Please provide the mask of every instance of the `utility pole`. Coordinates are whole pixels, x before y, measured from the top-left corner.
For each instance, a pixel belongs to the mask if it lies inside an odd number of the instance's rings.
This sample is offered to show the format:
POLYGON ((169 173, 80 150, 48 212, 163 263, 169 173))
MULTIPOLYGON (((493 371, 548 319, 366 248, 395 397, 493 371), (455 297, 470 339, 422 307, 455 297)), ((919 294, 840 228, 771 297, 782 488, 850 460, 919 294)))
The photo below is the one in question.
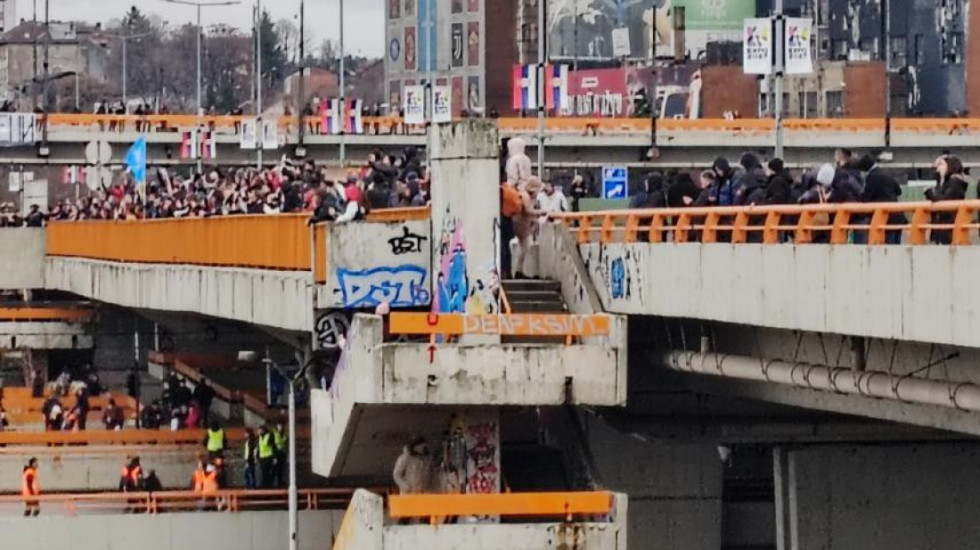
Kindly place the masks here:
MULTIPOLYGON (((339 0, 339 14, 340 56, 338 68, 339 70, 339 90, 341 109, 346 116, 345 70, 346 72, 345 64, 344 19, 344 0, 339 0)), ((341 122, 340 135, 339 156, 341 169, 345 168, 346 164, 346 140, 345 123, 341 122)))
POLYGON ((41 154, 47 157, 48 139, 48 115, 50 111, 48 87, 49 77, 49 53, 51 38, 49 12, 49 0, 45 0, 45 43, 43 67, 44 73, 44 82, 42 87, 43 99, 43 110, 44 114, 43 119, 44 123, 42 129, 42 145, 41 154))
POLYGON ((303 115, 306 101, 305 88, 305 0, 301 0, 299 14, 300 20, 299 24, 300 28, 299 49, 299 75, 296 114, 298 118, 298 133, 297 156, 304 156, 299 154, 300 150, 305 152, 304 142, 305 134, 305 123, 303 115))
POLYGON ((775 59, 774 70, 774 89, 775 133, 775 157, 784 158, 784 104, 783 100, 785 61, 784 35, 785 31, 785 21, 783 13, 783 0, 775 0, 774 19, 775 23, 774 42, 775 59))
POLYGON ((262 118, 262 65, 261 61, 262 55, 262 35, 261 31, 262 15, 261 0, 256 0, 256 35, 257 39, 256 46, 256 104, 257 130, 260 137, 260 142, 256 148, 257 154, 256 162, 257 168, 261 170, 263 162, 264 132, 264 124, 262 118))
POLYGON ((544 179, 544 168, 545 114, 546 108, 545 91, 546 46, 545 41, 546 26, 545 13, 545 1, 538 0, 538 31, 537 98, 538 107, 537 120, 537 135, 538 139, 537 150, 537 163, 538 177, 544 179))

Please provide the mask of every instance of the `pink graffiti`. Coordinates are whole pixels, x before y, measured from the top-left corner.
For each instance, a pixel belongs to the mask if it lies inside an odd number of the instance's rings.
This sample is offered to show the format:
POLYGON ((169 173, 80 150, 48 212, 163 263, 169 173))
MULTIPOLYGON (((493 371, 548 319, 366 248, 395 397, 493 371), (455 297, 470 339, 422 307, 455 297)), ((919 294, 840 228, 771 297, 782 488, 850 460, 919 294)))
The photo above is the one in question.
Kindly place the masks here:
POLYGON ((468 436, 467 454, 471 464, 468 469, 474 473, 467 479, 467 493, 493 493, 499 491, 499 469, 497 463, 497 449, 496 440, 497 428, 495 423, 484 423, 468 427, 468 436))

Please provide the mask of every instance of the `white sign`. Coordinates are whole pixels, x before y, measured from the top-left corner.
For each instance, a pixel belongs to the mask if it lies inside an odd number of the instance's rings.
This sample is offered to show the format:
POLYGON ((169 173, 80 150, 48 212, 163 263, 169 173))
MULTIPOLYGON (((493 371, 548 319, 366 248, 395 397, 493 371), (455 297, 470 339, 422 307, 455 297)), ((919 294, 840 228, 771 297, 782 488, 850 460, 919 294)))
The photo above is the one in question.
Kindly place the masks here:
POLYGON ((424 87, 420 85, 404 86, 404 99, 403 103, 404 109, 404 122, 407 124, 415 124, 420 125, 425 123, 425 110, 424 87))
POLYGON ((433 89, 433 122, 438 123, 452 122, 452 112, 451 87, 447 86, 435 86, 433 89))
POLYGON ((24 173, 22 209, 22 215, 29 213, 31 205, 38 205, 42 211, 47 210, 48 200, 48 180, 33 180, 33 173, 24 173), (31 175, 30 179, 26 178, 31 175))
POLYGON ((743 37, 743 73, 748 74, 770 74, 772 67, 773 50, 772 27, 770 18, 753 18, 744 20, 743 37))
POLYGON ((259 145, 258 138, 258 126, 257 119, 253 118, 244 118, 241 123, 240 148, 247 150, 253 150, 257 149, 259 145))
POLYGON ((23 173, 19 172, 11 171, 9 174, 9 183, 8 188, 10 192, 20 192, 22 188, 23 177, 23 173))
POLYGON ((262 148, 268 150, 275 150, 279 148, 278 120, 275 119, 271 120, 263 121, 262 126, 262 148))
POLYGON ((86 161, 90 164, 107 164, 110 162, 112 153, 112 146, 106 141, 99 140, 101 141, 93 141, 88 143, 85 149, 86 161))
POLYGON ((811 45, 812 24, 811 20, 803 18, 786 18, 784 35, 785 69, 786 74, 809 74, 813 72, 811 45))
POLYGON ((612 39, 613 55, 616 57, 627 57, 631 54, 629 28, 626 27, 612 29, 612 39))

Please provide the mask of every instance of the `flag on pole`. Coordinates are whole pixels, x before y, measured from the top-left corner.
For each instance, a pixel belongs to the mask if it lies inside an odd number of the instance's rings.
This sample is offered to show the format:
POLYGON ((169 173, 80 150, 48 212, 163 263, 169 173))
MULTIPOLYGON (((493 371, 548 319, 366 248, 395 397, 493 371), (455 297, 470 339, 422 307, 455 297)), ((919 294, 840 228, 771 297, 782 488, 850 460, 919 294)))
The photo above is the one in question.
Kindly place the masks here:
POLYGON ((182 132, 180 148, 180 159, 197 159, 199 155, 197 130, 182 132))
POLYGON ((345 133, 350 134, 359 134, 363 133, 362 106, 362 100, 358 99, 354 99, 352 100, 346 100, 345 133))
POLYGON ((339 134, 341 130, 341 119, 339 109, 339 100, 331 99, 323 99, 321 105, 321 111, 323 119, 322 130, 323 134, 339 134))
POLYGON ((535 65, 516 65, 513 70, 512 95, 512 105, 514 109, 521 110, 532 110, 538 108, 537 95, 537 71, 535 65))
POLYGON ((76 165, 72 165, 63 167, 63 184, 87 183, 86 182, 87 171, 82 166, 76 165))
POLYGON ((569 74, 568 65, 548 65, 546 68, 545 80, 546 100, 546 107, 550 109, 564 109, 568 108, 569 93, 569 74))
POLYGON ((145 135, 141 135, 127 151, 124 161, 127 169, 132 173, 137 186, 144 186, 146 182, 146 166, 147 144, 145 135))
POLYGON ((215 159, 217 151, 216 148, 216 141, 214 132, 208 131, 199 132, 201 139, 200 148, 201 154, 201 158, 206 159, 215 159))

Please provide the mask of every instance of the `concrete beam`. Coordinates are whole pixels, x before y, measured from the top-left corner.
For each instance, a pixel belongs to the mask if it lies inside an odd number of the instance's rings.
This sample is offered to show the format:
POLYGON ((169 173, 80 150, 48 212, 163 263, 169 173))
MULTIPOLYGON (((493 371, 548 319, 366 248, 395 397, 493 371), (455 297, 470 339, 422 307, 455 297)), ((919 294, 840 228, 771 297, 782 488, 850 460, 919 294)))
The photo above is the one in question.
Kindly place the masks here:
POLYGON ((11 290, 43 288, 44 260, 46 239, 44 229, 34 228, 1 228, 0 233, 0 257, 3 261, 0 267, 0 290, 11 290))
POLYGON ((23 349, 28 348, 37 350, 50 349, 91 349, 93 345, 93 336, 87 325, 72 323, 50 322, 0 322, 0 349, 23 349))

